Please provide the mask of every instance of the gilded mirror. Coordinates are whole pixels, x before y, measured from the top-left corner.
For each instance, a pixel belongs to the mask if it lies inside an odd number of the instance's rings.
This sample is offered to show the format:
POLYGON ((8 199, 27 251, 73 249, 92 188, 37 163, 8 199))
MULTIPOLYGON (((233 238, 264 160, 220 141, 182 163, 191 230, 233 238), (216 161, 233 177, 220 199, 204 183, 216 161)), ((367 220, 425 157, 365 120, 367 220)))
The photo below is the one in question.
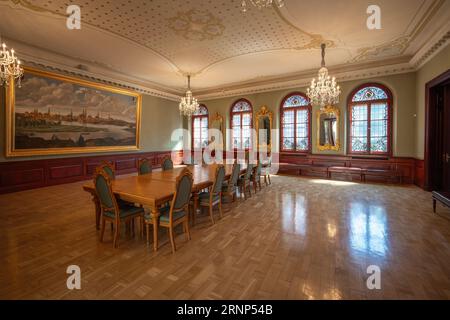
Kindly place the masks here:
POLYGON ((338 108, 332 106, 328 106, 323 109, 318 111, 318 133, 317 138, 318 150, 322 151, 327 150, 339 151, 340 147, 339 136, 339 119, 340 117, 338 108))
POLYGON ((271 129, 273 128, 272 124, 273 120, 273 114, 266 106, 262 106, 260 110, 256 113, 256 128, 258 143, 258 147, 267 147, 267 150, 270 151, 272 144, 271 129))
POLYGON ((211 115, 210 125, 210 129, 214 129, 219 130, 222 134, 222 140, 219 144, 223 146, 224 132, 224 120, 222 116, 217 112, 212 116, 211 115))

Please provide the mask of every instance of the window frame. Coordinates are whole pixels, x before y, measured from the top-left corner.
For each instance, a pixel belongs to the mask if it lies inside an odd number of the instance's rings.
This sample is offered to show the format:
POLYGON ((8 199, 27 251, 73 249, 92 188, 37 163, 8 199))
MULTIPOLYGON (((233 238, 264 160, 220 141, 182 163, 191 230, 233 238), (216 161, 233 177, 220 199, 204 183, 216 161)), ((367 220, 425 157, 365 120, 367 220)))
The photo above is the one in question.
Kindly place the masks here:
POLYGON ((280 117, 279 121, 280 125, 280 152, 286 153, 297 154, 311 154, 312 148, 311 123, 312 119, 312 107, 310 103, 306 106, 302 106, 286 108, 284 106, 287 100, 293 96, 299 95, 306 99, 309 103, 309 98, 302 92, 292 92, 284 97, 280 105, 280 117), (307 110, 308 114, 308 150, 296 150, 297 144, 297 110, 307 110), (295 110, 294 121, 294 150, 285 150, 284 148, 283 141, 284 137, 283 132, 283 121, 284 111, 295 110))
MULTIPOLYGON (((209 119, 209 111, 206 105, 202 104, 201 103, 199 107, 203 107, 207 110, 207 114, 206 115, 204 114, 195 115, 195 114, 191 116, 191 133, 192 131, 191 138, 191 146, 192 150, 196 150, 195 147, 194 142, 195 138, 194 131, 195 133, 194 127, 194 123, 195 119, 199 119, 201 124, 201 120, 204 118, 208 119, 207 120, 208 128, 209 131, 209 124, 210 126, 209 119)), ((201 132, 201 127, 200 130, 200 140, 202 139, 201 132)), ((209 142, 209 132, 207 135, 207 139, 209 142)), ((201 147, 202 152, 203 151, 205 147, 201 147)))
POLYGON ((250 147, 254 146, 253 145, 253 138, 252 134, 253 124, 253 107, 252 103, 248 100, 244 98, 240 98, 232 103, 230 110, 230 125, 231 133, 230 131, 231 139, 231 145, 233 150, 235 151, 240 150, 249 151, 250 149, 251 148, 246 148, 238 149, 233 146, 234 145, 233 140, 234 136, 233 135, 233 115, 240 115, 240 123, 241 147, 242 145, 242 135, 243 129, 242 131, 243 126, 242 125, 243 121, 242 121, 244 113, 245 114, 250 114, 251 117, 250 122, 250 147), (245 102, 249 105, 251 110, 249 111, 233 111, 235 105, 240 102, 245 102))
POLYGON ((392 156, 393 126, 393 96, 391 90, 385 85, 378 83, 363 83, 355 88, 348 96, 347 101, 347 109, 348 113, 347 122, 347 155, 372 156, 392 156), (388 108, 387 117, 387 152, 375 152, 371 151, 371 111, 372 105, 379 103, 386 103, 388 108), (352 110, 353 106, 363 104, 367 105, 367 139, 368 151, 353 151, 351 142, 352 132, 352 110), (368 87, 375 87, 384 91, 387 95, 387 99, 383 99, 360 101, 354 102, 352 101, 357 92, 368 87))

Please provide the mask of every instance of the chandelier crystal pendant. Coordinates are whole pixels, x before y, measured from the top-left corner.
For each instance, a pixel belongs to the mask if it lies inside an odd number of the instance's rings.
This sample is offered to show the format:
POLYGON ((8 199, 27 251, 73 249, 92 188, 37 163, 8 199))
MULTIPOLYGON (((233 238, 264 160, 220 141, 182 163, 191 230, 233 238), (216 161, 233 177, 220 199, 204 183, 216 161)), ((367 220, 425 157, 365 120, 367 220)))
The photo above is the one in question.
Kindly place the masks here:
POLYGON ((21 79, 24 72, 20 61, 15 54, 14 48, 10 51, 5 48, 7 48, 4 42, 1 47, 0 54, 0 85, 4 85, 8 86, 11 79, 16 79, 16 82, 19 87, 21 86, 21 79))
POLYGON ((255 7, 259 9, 267 8, 272 6, 272 4, 276 4, 278 8, 280 8, 284 6, 284 1, 282 0, 242 0, 241 6, 241 10, 243 13, 247 12, 247 1, 253 5, 255 7))
POLYGON ((316 81, 315 77, 311 82, 311 86, 307 90, 307 95, 310 100, 312 105, 318 105, 323 109, 327 106, 331 106, 337 104, 339 101, 339 97, 341 92, 340 87, 337 83, 335 77, 331 78, 329 75, 328 70, 325 66, 325 51, 326 45, 322 43, 321 47, 322 51, 322 59, 321 68, 318 73, 318 78, 316 81))
POLYGON ((199 106, 199 104, 197 100, 192 94, 190 86, 190 75, 188 75, 188 89, 186 92, 186 96, 181 98, 181 100, 179 106, 180 114, 184 115, 185 116, 190 117, 198 110, 199 106))

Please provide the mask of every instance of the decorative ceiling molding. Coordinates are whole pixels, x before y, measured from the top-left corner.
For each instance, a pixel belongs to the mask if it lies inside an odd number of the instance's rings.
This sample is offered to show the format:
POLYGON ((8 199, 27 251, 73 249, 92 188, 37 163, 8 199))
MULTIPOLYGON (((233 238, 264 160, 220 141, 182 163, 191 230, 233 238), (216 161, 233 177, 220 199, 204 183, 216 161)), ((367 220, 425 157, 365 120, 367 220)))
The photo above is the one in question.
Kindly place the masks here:
POLYGON ((400 56, 408 47, 412 38, 408 36, 404 36, 396 39, 388 43, 377 46, 366 48, 359 49, 357 55, 347 63, 353 63, 361 61, 368 61, 379 60, 380 56, 400 56))
POLYGON ((211 40, 220 36, 223 34, 225 28, 220 19, 216 17, 211 13, 205 10, 200 10, 192 9, 186 12, 180 12, 174 17, 167 19, 169 23, 169 28, 173 30, 177 34, 188 40, 198 41, 211 40))
POLYGON ((441 29, 428 39, 428 40, 416 53, 413 57, 410 62, 416 69, 419 69, 430 60, 444 48, 447 46, 450 41, 450 21, 448 21, 440 28, 441 29))
POLYGON ((447 46, 449 41, 450 41, 450 31, 443 36, 442 36, 440 40, 436 43, 422 56, 413 64, 416 69, 419 69, 424 65, 443 49, 447 46))
MULTIPOLYGON (((311 80, 316 74, 316 70, 310 70, 310 71, 287 77, 268 80, 257 82, 250 82, 246 85, 238 85, 215 90, 205 91, 196 93, 197 98, 202 101, 211 100, 220 98, 229 97, 282 90, 309 86, 311 80)), ((354 69, 343 66, 336 68, 330 68, 330 70, 336 77, 337 81, 342 82, 398 74, 407 73, 417 71, 410 64, 408 59, 403 59, 403 63, 399 60, 390 61, 392 64, 386 61, 386 65, 372 64, 365 64, 365 67, 357 68, 354 69)))

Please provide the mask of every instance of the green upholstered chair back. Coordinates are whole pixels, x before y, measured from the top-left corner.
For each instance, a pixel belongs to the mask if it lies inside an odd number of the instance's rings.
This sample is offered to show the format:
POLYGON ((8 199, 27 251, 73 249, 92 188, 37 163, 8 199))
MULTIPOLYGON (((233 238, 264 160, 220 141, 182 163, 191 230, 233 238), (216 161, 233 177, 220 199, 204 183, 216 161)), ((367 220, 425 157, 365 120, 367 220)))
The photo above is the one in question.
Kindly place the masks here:
POLYGON ((148 174, 152 172, 152 167, 148 159, 142 159, 144 160, 140 160, 139 163, 138 173, 139 175, 143 175, 148 174))
POLYGON ((111 184, 110 179, 108 175, 105 171, 101 169, 97 169, 94 178, 94 184, 98 199, 103 210, 115 213, 117 206, 116 200, 111 188, 111 184))
POLYGON ((262 163, 263 162, 259 161, 258 162, 256 173, 258 176, 261 175, 262 169, 262 163))
POLYGON ((113 167, 112 164, 111 164, 107 162, 104 162, 98 167, 102 170, 107 174, 110 179, 115 179, 115 172, 113 167))
POLYGON ((221 192, 222 190, 222 186, 224 181, 225 175, 225 168, 223 165, 219 165, 216 169, 215 178, 214 185, 213 183, 212 193, 217 194, 221 192))
POLYGON ((232 173, 230 178, 229 185, 231 187, 236 186, 237 182, 239 178, 240 170, 240 164, 236 162, 236 164, 235 162, 232 169, 232 173))
POLYGON ((245 175, 244 174, 244 179, 246 180, 250 179, 250 177, 252 174, 254 166, 254 164, 250 163, 248 163, 245 175))
POLYGON ((172 206, 175 211, 183 209, 187 204, 188 206, 191 196, 193 182, 192 173, 188 169, 184 169, 181 173, 177 178, 176 187, 176 191, 173 202, 172 206))
POLYGON ((173 168, 173 162, 169 157, 165 157, 162 162, 162 169, 163 171, 168 170, 174 169, 173 168))

